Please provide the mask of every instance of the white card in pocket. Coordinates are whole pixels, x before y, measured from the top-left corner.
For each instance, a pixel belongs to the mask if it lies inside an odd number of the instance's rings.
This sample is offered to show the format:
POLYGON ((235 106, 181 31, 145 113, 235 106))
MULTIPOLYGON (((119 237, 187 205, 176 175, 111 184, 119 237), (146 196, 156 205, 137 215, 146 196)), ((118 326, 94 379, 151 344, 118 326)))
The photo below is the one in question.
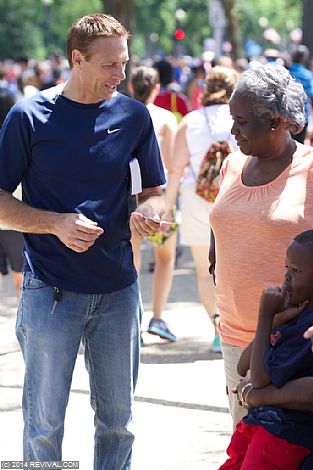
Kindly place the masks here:
POLYGON ((134 195, 142 192, 142 184, 140 168, 138 160, 134 157, 129 163, 131 179, 131 195, 134 195))

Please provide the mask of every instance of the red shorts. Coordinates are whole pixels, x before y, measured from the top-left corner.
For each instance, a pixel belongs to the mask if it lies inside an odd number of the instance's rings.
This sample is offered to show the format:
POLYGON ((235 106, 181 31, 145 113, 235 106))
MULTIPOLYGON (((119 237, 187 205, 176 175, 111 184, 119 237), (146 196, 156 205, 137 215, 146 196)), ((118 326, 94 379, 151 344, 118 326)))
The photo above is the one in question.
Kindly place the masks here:
POLYGON ((261 426, 253 425, 248 425, 240 421, 231 439, 227 452, 229 458, 218 470, 298 470, 299 466, 305 457, 311 453, 308 449, 288 442, 270 433, 261 426))

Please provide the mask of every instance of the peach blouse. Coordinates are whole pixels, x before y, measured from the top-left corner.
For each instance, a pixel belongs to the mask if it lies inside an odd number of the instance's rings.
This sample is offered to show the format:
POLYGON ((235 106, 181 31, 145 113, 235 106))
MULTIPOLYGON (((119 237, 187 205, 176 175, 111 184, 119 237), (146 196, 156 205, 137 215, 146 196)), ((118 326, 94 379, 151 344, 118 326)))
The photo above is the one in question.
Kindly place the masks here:
POLYGON ((241 177, 243 167, 248 157, 239 152, 231 154, 224 162, 221 173, 221 187, 210 216, 210 222, 215 236, 216 250, 216 282, 217 309, 220 314, 220 332, 222 341, 229 344, 244 347, 254 338, 256 327, 260 294, 266 287, 282 285, 285 271, 285 252, 292 239, 301 232, 313 228, 313 148, 298 144, 291 164, 277 177, 270 183, 252 187, 243 185, 241 177))

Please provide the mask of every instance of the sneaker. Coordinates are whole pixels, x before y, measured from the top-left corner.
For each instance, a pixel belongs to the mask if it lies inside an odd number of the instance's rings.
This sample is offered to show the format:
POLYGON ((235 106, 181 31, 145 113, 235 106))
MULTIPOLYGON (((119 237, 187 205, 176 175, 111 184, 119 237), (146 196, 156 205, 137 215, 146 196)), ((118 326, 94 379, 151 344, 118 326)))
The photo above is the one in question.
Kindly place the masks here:
POLYGON ((211 345, 210 350, 212 352, 219 353, 223 352, 221 350, 220 336, 218 335, 216 335, 211 345))
POLYGON ((152 318, 150 321, 149 326, 147 331, 151 334, 156 335, 163 339, 170 340, 168 341, 174 342, 176 341, 176 337, 169 329, 166 324, 163 320, 157 319, 152 318))
POLYGON ((153 273, 154 271, 155 263, 154 261, 150 261, 148 265, 148 269, 149 273, 153 273))

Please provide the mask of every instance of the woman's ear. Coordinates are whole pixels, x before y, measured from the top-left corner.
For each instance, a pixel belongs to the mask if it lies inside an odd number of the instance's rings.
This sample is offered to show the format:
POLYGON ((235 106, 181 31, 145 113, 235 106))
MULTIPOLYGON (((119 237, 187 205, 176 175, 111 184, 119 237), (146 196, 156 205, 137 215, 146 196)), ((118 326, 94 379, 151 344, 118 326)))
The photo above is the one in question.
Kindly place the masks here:
POLYGON ((159 93, 160 91, 160 84, 156 84, 153 88, 153 89, 150 96, 150 100, 154 101, 154 100, 159 93))
POLYGON ((274 117, 276 118, 272 118, 270 122, 271 130, 272 131, 276 130, 279 127, 281 120, 279 117, 274 117))
POLYGON ((131 96, 133 96, 133 87, 131 82, 129 81, 127 85, 127 89, 131 96))

